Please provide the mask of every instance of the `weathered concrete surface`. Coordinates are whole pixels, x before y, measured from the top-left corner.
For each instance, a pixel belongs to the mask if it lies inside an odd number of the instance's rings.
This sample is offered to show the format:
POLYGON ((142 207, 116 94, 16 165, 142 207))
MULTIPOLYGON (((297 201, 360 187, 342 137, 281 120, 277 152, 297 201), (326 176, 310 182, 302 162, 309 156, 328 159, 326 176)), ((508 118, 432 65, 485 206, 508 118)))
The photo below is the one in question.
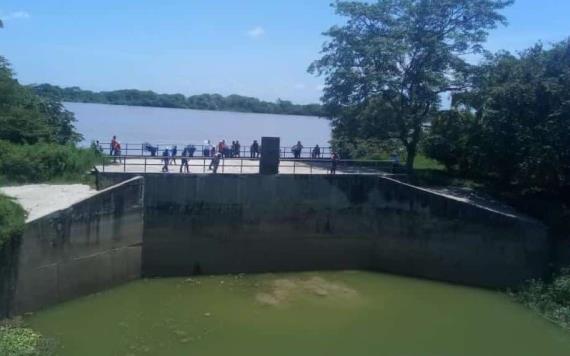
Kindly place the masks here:
MULTIPOLYGON (((478 286, 501 287, 516 285, 530 278, 542 276, 547 271, 550 255, 550 245, 545 227, 534 221, 484 208, 383 177, 360 175, 321 176, 285 175, 272 176, 244 175, 192 176, 148 174, 145 178, 145 223, 143 257, 143 273, 147 276, 168 276, 198 273, 235 273, 338 269, 366 269, 390 272, 478 286)), ((100 180, 103 185, 127 178, 126 174, 103 174, 100 180)))
MULTIPOLYGON (((104 173, 161 173, 163 163, 160 157, 147 157, 146 159, 136 158, 129 158, 125 161, 108 164, 104 166, 96 166, 97 170, 104 173)), ((404 173, 404 168, 399 166, 395 167, 392 163, 387 161, 377 162, 358 162, 358 165, 351 165, 347 162, 340 161, 336 174, 373 174, 390 173, 394 172, 399 173, 404 173)), ((280 160, 279 165, 279 174, 329 174, 332 162, 326 160, 318 161, 302 161, 280 160)), ((217 174, 259 174, 260 170, 259 164, 260 160, 248 159, 223 159, 220 164, 217 174)), ((189 169, 191 174, 213 174, 208 168, 212 158, 194 158, 189 160, 189 169)), ((173 164, 169 165, 170 174, 180 174, 180 157, 177 157, 176 165, 173 164)))
POLYGON ((143 201, 144 181, 139 176, 103 191, 68 208, 53 213, 28 223, 17 250, 13 252, 12 270, 16 276, 10 283, 7 293, 9 302, 4 305, 0 315, 16 315, 35 310, 80 296, 100 291, 115 285, 139 278, 141 274, 141 259, 143 227, 143 201))

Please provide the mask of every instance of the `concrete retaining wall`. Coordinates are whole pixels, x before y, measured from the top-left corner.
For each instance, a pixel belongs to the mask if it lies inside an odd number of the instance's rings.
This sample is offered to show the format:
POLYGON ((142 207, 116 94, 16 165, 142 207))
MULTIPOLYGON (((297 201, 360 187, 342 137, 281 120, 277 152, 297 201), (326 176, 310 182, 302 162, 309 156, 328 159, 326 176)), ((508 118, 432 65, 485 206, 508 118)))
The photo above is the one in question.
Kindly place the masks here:
MULTIPOLYGON (((360 175, 296 175, 261 176, 253 175, 177 175, 147 174, 145 178, 145 223, 143 257, 143 274, 147 276, 168 276, 201 273, 209 274, 338 269, 369 269, 479 286, 500 287, 516 285, 530 278, 540 277, 547 271, 550 255, 550 245, 545 227, 534 221, 489 210, 386 178, 360 175)), ((127 178, 126 174, 103 174, 99 183, 106 184, 127 178)))
POLYGON ((139 278, 141 274, 141 259, 143 228, 143 201, 144 181, 141 177, 131 179, 103 191, 64 210, 58 211, 28 223, 17 250, 12 252, 11 275, 15 276, 12 281, 4 280, 4 284, 8 285, 3 300, 10 301, 4 304, 0 316, 16 315, 35 310, 80 296, 100 291, 115 285, 139 278))

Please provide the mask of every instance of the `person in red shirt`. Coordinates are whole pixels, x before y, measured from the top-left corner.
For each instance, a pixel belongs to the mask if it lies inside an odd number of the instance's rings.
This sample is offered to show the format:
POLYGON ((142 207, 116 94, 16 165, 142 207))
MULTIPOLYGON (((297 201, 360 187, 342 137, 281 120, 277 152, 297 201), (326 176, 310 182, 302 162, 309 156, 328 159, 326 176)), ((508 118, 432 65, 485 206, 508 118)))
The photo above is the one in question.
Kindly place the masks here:
POLYGON ((115 148, 117 144, 117 141, 116 136, 113 136, 113 137, 110 144, 110 156, 114 156, 115 154, 115 148))

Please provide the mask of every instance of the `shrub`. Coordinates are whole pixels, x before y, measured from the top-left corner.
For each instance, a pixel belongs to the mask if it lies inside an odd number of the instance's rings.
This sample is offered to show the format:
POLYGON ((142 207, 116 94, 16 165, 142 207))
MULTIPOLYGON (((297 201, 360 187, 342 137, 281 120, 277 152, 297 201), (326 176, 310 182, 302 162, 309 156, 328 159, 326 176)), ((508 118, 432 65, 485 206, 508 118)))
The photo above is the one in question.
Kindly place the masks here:
POLYGON ((0 326, 0 354, 8 356, 45 356, 53 354, 53 344, 36 332, 30 329, 8 324, 7 326, 0 326))
POLYGON ((521 290, 513 294, 515 299, 540 313, 547 318, 570 330, 570 269, 565 269, 549 283, 542 281, 531 281, 521 290))
POLYGON ((82 149, 69 145, 63 145, 40 143, 32 145, 16 145, 0 141, 0 171, 7 180, 15 182, 38 182, 54 180, 55 179, 72 180, 83 175, 102 159, 100 153, 91 149, 82 149))
POLYGON ((5 242, 20 235, 22 233, 25 221, 26 214, 22 207, 6 196, 0 195, 0 251, 5 242))

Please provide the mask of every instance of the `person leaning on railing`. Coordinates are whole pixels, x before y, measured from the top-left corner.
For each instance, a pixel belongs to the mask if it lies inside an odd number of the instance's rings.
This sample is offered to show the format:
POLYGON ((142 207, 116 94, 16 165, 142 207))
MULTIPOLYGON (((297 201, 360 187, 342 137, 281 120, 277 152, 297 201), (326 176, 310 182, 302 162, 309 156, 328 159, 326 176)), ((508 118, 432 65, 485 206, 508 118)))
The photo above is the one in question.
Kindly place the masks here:
POLYGON ((314 148, 312 152, 312 157, 313 159, 317 159, 321 157, 321 150, 318 144, 314 147, 314 148))

